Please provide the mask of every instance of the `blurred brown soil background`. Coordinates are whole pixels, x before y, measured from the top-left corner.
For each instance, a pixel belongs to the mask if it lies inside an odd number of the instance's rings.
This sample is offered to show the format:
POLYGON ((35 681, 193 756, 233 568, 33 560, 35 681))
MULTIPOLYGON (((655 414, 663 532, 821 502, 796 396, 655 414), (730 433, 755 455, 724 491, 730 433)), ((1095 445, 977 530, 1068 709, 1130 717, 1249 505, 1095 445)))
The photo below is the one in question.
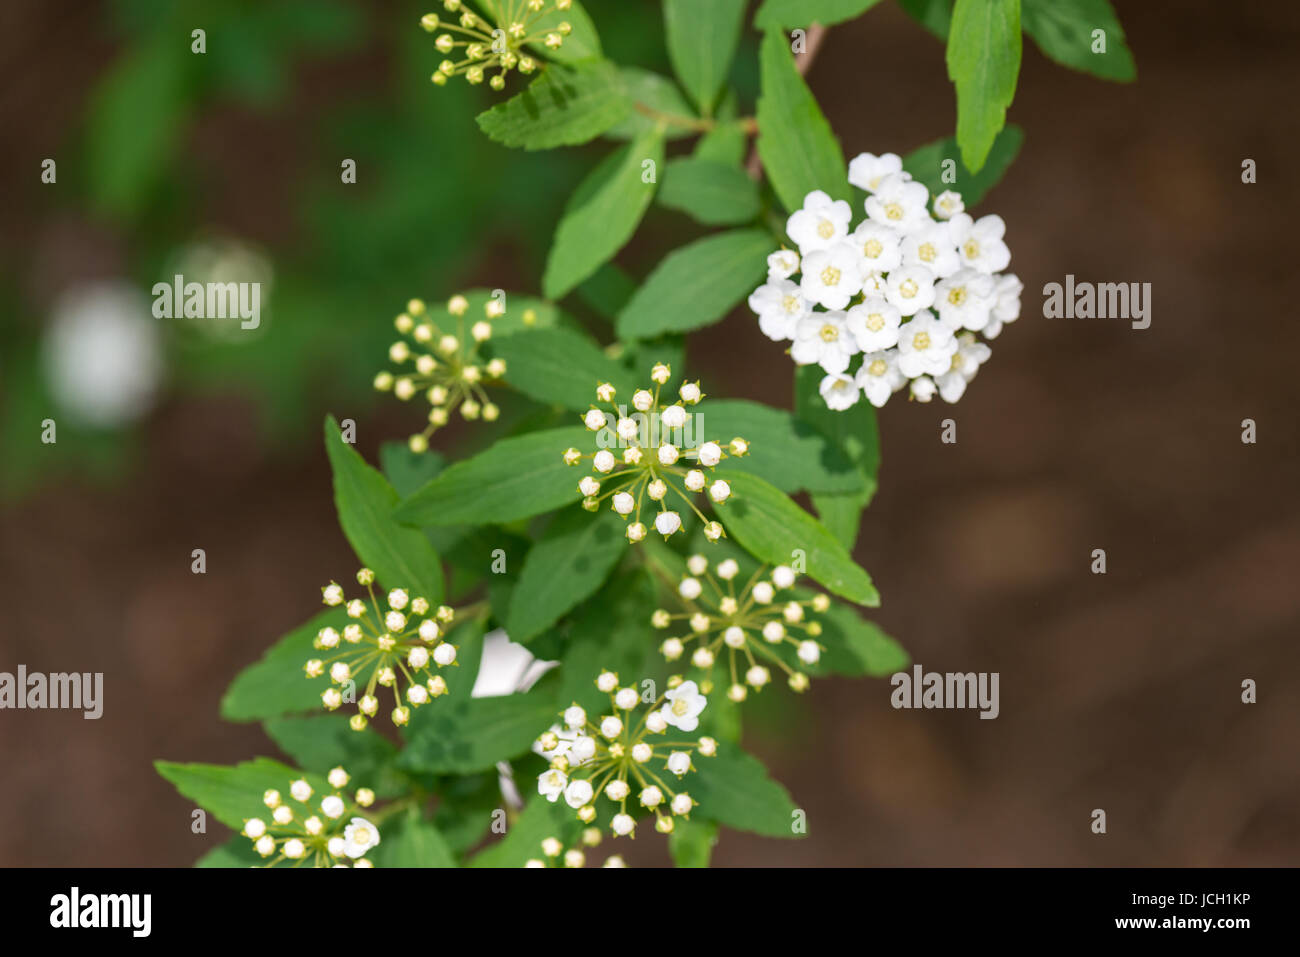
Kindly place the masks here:
MULTIPOLYGON (((808 839, 780 842, 727 832, 714 857, 720 865, 1293 865, 1300 861, 1300 671, 1300 527, 1297 383, 1295 112, 1298 6, 1282 2, 1116 4, 1139 65, 1136 85, 1111 85, 1049 64, 1029 41, 1011 117, 1027 134, 1012 172, 979 208, 1005 217, 1013 269, 1026 283, 1022 317, 993 343, 993 355, 958 406, 893 402, 881 414, 884 468, 857 550, 885 598, 877 618, 928 670, 1000 672, 1001 713, 892 710, 888 682, 825 680, 784 713, 752 723, 747 742, 808 812, 808 839), (1087 281, 1152 283, 1152 327, 1137 332, 1124 321, 1043 319, 1041 287, 1070 274, 1087 281), (1258 445, 1241 444, 1241 420, 1257 420, 1258 445), (1257 160, 1259 184, 1241 184, 1241 161, 1257 160), (1106 549, 1108 574, 1090 574, 1092 549, 1106 549), (957 444, 940 443, 940 420, 957 420, 957 444), (1092 809, 1106 809, 1108 834, 1090 833, 1092 809), (1259 704, 1240 702, 1244 678, 1258 681, 1259 704)), ((190 834, 190 805, 152 772, 154 757, 227 763, 275 752, 258 727, 222 724, 217 701, 233 675, 312 611, 317 587, 355 564, 335 521, 323 450, 287 462, 262 451, 252 402, 235 394, 169 401, 148 420, 138 472, 117 490, 60 480, 0 518, 0 669, 104 671, 105 713, 98 722, 65 711, 0 713, 0 865, 186 865, 224 836, 190 834), (190 574, 190 550, 207 549, 208 574, 190 574)), ((910 149, 952 127, 953 103, 940 44, 887 3, 859 21, 831 31, 808 78, 848 154, 910 149)), ((0 47, 23 86, 0 99, 0 126, 15 143, 76 122, 86 90, 115 49, 40 1, 10 0, 0 47)), ((788 405, 789 358, 759 334, 744 309, 691 340, 690 366, 712 392, 788 405)), ((63 243, 81 269, 112 244, 36 217, 35 207, 16 197, 4 237, 63 243)), ((274 186, 214 195, 214 219, 267 225, 281 221, 274 186)), ((409 409, 384 408, 360 421, 360 449, 372 460, 379 441, 409 432, 409 409)), ((206 150, 242 151, 238 118, 215 114, 196 132, 206 150)), ((497 278, 514 268, 508 251, 473 278, 528 290, 538 277, 497 278)), ((651 835, 629 855, 635 862, 662 863, 662 841, 651 835)), ((302 427, 318 434, 323 404, 302 427)))

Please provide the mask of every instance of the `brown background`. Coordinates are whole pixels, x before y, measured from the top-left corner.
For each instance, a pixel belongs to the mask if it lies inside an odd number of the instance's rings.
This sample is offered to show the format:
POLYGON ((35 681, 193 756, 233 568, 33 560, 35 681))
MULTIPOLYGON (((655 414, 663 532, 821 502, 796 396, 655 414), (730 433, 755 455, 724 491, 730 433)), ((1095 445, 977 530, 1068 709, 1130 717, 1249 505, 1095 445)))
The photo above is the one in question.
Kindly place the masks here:
MULTIPOLYGON (((727 833, 715 861, 731 865, 1281 865, 1300 859, 1297 638, 1300 621, 1300 519, 1295 382, 1300 346, 1294 302, 1297 6, 1284 3, 1145 3, 1117 4, 1140 68, 1135 86, 1111 85, 1055 67, 1028 43, 1012 118, 1028 135, 1018 162, 983 207, 1006 218, 1014 269, 1025 281, 1024 315, 993 344, 994 356, 957 407, 894 402, 883 411, 883 487, 866 517, 859 555, 885 597, 878 618, 928 669, 1000 672, 1002 716, 983 722, 972 712, 892 711, 887 682, 821 681, 779 728, 761 720, 747 739, 809 814, 809 839, 790 843, 727 833), (1154 322, 1143 332, 1118 321, 1042 319, 1041 287, 1070 273, 1081 280, 1152 282, 1154 322), (1107 549, 1109 574, 1089 573, 1091 549, 1107 549), (940 419, 958 421, 957 445, 939 443, 940 419), (1259 185, 1240 183, 1244 157, 1259 162, 1259 185), (1240 703, 1242 679, 1258 680, 1260 703, 1240 703), (1109 834, 1089 832, 1091 809, 1107 810, 1109 834), (1259 444, 1242 445, 1240 421, 1257 420, 1259 444)), ((313 609, 313 590, 354 563, 335 522, 323 453, 286 463, 260 449, 251 402, 234 395, 167 403, 148 421, 140 470, 117 491, 64 481, 7 510, 0 522, 0 669, 105 671, 106 715, 96 723, 62 712, 0 713, 0 864, 186 865, 221 837, 189 833, 189 805, 151 771, 152 758, 230 762, 273 751, 257 727, 221 724, 216 704, 231 676, 313 609), (207 549, 208 575, 189 574, 193 547, 207 549)), ((952 125, 953 100, 940 45, 888 4, 830 34, 808 78, 849 154, 911 148, 952 125)), ((0 102, 5 139, 47 138, 78 119, 86 89, 115 52, 86 19, 67 20, 55 5, 9 0, 0 46, 17 79, 0 102)), ((739 312, 692 340, 690 358, 711 392, 787 404, 788 359, 739 312)), ((274 185, 215 215, 274 234, 274 185)), ((55 229, 25 197, 17 197, 5 244, 55 229)), ((361 424, 363 453, 410 425, 387 407, 361 424)), ((205 151, 241 148, 209 127, 198 130, 205 151)), ((655 838, 637 842, 637 860, 662 860, 655 838)))

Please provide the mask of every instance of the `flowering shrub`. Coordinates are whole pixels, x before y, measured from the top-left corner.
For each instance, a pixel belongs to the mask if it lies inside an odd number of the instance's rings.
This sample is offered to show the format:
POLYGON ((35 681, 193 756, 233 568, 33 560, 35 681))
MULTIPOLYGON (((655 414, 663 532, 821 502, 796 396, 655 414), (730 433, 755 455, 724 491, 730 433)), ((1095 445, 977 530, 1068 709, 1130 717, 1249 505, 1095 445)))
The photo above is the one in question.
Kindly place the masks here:
MULTIPOLYGON (((418 431, 381 446, 377 468, 357 453, 355 420, 327 418, 324 431, 339 525, 361 564, 358 596, 333 580, 321 590, 325 607, 238 675, 221 701, 224 718, 258 722, 301 770, 263 758, 230 767, 158 762, 160 774, 240 836, 205 857, 205 865, 579 866, 608 833, 618 846, 605 866, 622 866, 631 840, 663 834, 678 866, 705 866, 722 827, 789 839, 806 834, 809 815, 742 745, 742 709, 777 680, 799 694, 818 676, 885 677, 909 664, 903 648, 860 613, 881 599, 852 552, 881 461, 874 411, 906 383, 915 399, 957 401, 1003 325, 1017 318, 1020 291, 998 216, 967 214, 1013 160, 1023 136, 1004 122, 1019 65, 1019 0, 956 0, 948 43, 949 72, 957 88, 958 133, 906 155, 862 153, 849 164, 803 78, 825 26, 866 11, 872 0, 764 0, 755 14, 760 95, 750 116, 724 82, 744 36, 745 0, 664 0, 666 43, 677 81, 605 58, 595 24, 577 0, 450 0, 420 23, 432 36, 434 84, 458 75, 496 90, 528 83, 477 117, 480 130, 498 144, 532 150, 614 140, 567 203, 541 277, 541 297, 484 290, 407 303, 376 388, 406 403, 422 393, 430 408, 418 431), (686 372, 683 335, 721 319, 748 296, 761 335, 788 343, 795 365, 792 411, 706 393, 686 372), (655 201, 711 230, 666 255, 640 282, 612 263, 655 201), (440 442, 453 418, 473 426, 473 453, 440 442), (367 786, 346 799, 347 765, 367 786), (666 161, 667 142, 695 139, 666 161)), ((1079 66, 1094 18, 1123 38, 1106 4, 1061 2, 1036 38, 1054 58, 1079 66)))

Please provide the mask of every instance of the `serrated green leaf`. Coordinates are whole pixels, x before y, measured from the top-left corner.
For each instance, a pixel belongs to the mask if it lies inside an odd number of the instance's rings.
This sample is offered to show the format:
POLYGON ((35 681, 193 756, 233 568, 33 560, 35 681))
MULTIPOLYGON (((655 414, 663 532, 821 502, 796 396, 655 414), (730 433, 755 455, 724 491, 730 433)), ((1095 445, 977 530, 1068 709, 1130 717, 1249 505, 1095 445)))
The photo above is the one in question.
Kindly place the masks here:
POLYGON ((1136 78, 1136 66, 1120 22, 1108 0, 1021 0, 1021 18, 1024 31, 1032 37, 1044 55, 1061 64, 1109 80, 1129 82, 1136 78), (1104 43, 1104 52, 1093 52, 1097 41, 1104 43), (1105 31, 1102 37, 1094 38, 1095 30, 1105 31))
POLYGON ((400 497, 408 496, 438 475, 446 465, 446 458, 433 449, 419 454, 412 451, 406 442, 389 441, 380 445, 380 470, 400 497))
POLYGON ((598 60, 566 66, 557 64, 550 65, 526 88, 508 100, 478 115, 477 124, 490 139, 505 146, 536 150, 586 143, 623 121, 632 108, 617 70, 608 61, 598 60))
POLYGON ((903 161, 905 170, 922 183, 935 195, 950 189, 959 192, 968 210, 979 202, 987 192, 999 182, 1018 154, 1024 139, 1023 131, 1017 125, 1009 124, 997 136, 982 169, 977 173, 971 173, 962 162, 956 139, 949 137, 919 148, 906 156, 903 161), (950 182, 944 179, 944 165, 946 160, 953 160, 955 179, 950 182))
POLYGON ((745 157, 748 138, 745 125, 740 121, 720 122, 711 130, 701 136, 692 155, 695 159, 720 163, 739 169, 745 157))
POLYGON ((557 697, 563 706, 575 701, 593 713, 608 707, 608 696, 596 688, 595 679, 600 671, 607 669, 629 678, 645 674, 647 658, 656 652, 654 643, 648 639, 651 617, 657 606, 654 582, 643 568, 631 567, 618 572, 607 588, 588 601, 572 616, 567 643, 563 650, 560 669, 561 687, 557 697))
POLYGON ((737 167, 705 159, 684 158, 670 161, 665 167, 663 181, 658 196, 659 203, 665 207, 681 211, 700 223, 707 225, 734 225, 750 222, 757 216, 760 206, 758 186, 746 173, 737 167))
POLYGON ((437 827, 431 822, 423 819, 418 808, 412 808, 395 821, 395 826, 385 827, 380 845, 370 855, 375 861, 377 867, 392 868, 452 868, 458 866, 454 854, 437 827))
POLYGON ((879 596, 868 574, 854 562, 846 549, 824 526, 777 489, 756 476, 734 471, 729 479, 733 494, 722 510, 722 521, 727 534, 749 553, 760 560, 774 564, 790 564, 795 553, 802 550, 806 561, 806 573, 832 592, 857 603, 870 606, 879 605, 879 596))
POLYGON ((422 532, 399 525, 392 514, 400 500, 397 493, 379 471, 369 466, 353 448, 343 441, 337 422, 329 415, 325 425, 325 442, 333 473, 334 497, 340 525, 359 560, 373 570, 379 582, 390 588, 406 588, 437 606, 443 600, 443 579, 439 559, 429 539, 422 532))
POLYGON ((690 779, 690 792, 699 805, 693 815, 739 830, 777 838, 792 838, 805 836, 794 829, 796 807, 784 787, 770 778, 760 762, 731 743, 721 742, 715 757, 696 757, 693 762, 697 769, 690 779))
POLYGON ((223 695, 219 712, 225 720, 236 722, 260 720, 322 708, 320 694, 325 685, 307 678, 303 670, 305 662, 316 655, 313 642, 319 631, 327 626, 341 631, 349 621, 343 608, 337 607, 324 611, 283 637, 265 653, 262 659, 242 670, 223 695))
POLYGON ((505 627, 513 642, 526 643, 554 624, 562 616, 598 590, 628 549, 623 518, 607 507, 593 514, 576 505, 559 513, 529 551, 513 593, 505 627))
POLYGON ((790 211, 802 208, 807 193, 819 189, 835 199, 850 201, 852 196, 847 180, 847 170, 840 145, 815 99, 797 70, 786 34, 773 30, 765 35, 760 48, 762 93, 757 104, 758 137, 757 148, 771 184, 782 204, 790 211))
POLYGON ((676 75, 703 115, 710 116, 720 89, 727 75, 739 41, 740 31, 747 0, 664 0, 665 31, 669 57, 676 75))
POLYGON ((558 31, 561 24, 567 22, 571 29, 559 48, 552 49, 539 42, 527 45, 533 52, 557 62, 572 63, 599 58, 603 55, 601 45, 595 24, 578 0, 573 0, 566 10, 553 9, 529 24, 528 31, 530 35, 546 32, 558 31))
POLYGON ((765 0, 753 20, 758 29, 805 28, 814 23, 828 26, 855 18, 874 6, 880 0, 765 0))
POLYGON ((588 448, 592 434, 582 426, 570 426, 502 439, 484 452, 450 466, 435 479, 400 504, 394 517, 405 524, 424 526, 500 524, 555 510, 582 497, 577 487, 581 473, 563 462, 563 452, 570 447, 588 448))
POLYGON ((636 290, 636 282, 620 267, 613 263, 607 263, 577 288, 577 293, 585 303, 601 317, 612 322, 636 290))
POLYGON ((956 0, 947 44, 946 59, 948 75, 956 88, 958 119, 956 137, 965 166, 976 173, 982 168, 997 136, 1005 124, 1006 112, 1014 97, 1021 59, 1020 0, 956 0))
POLYGON ((910 656, 900 644, 874 623, 862 618, 853 608, 833 601, 827 611, 815 615, 824 627, 818 640, 825 648, 818 665, 806 667, 810 674, 835 674, 854 677, 863 676, 887 676, 904 669, 910 664, 910 656))
POLYGON ((664 142, 662 131, 657 127, 644 133, 603 160, 582 182, 567 203, 550 250, 543 279, 543 289, 548 298, 559 299, 592 274, 619 251, 631 237, 654 196, 656 177, 646 183, 643 178, 645 169, 658 169, 663 163, 664 142))
POLYGON ((277 761, 260 757, 234 766, 154 761, 155 768, 162 777, 172 783, 179 793, 193 801, 226 826, 238 831, 242 829, 246 819, 268 815, 261 798, 267 789, 274 789, 286 794, 291 781, 304 777, 316 792, 329 793, 333 791, 323 776, 300 772, 277 761))
POLYGON ((669 838, 669 850, 676 868, 705 868, 709 866, 712 851, 718 840, 718 828, 716 822, 697 818, 692 819, 682 818, 676 820, 674 829, 669 838))
POLYGON ((743 228, 709 236, 675 250, 659 263, 620 314, 617 323, 618 335, 624 339, 645 339, 667 332, 693 330, 722 319, 732 307, 755 288, 766 274, 766 257, 772 250, 773 241, 767 231, 743 228))
POLYGON ((693 135, 698 119, 693 109, 672 80, 655 72, 636 67, 625 66, 619 68, 619 75, 631 107, 627 116, 604 133, 607 138, 628 140, 654 129, 662 118, 671 117, 675 121, 667 123, 663 131, 665 139, 672 140, 693 135))
POLYGON ((750 443, 749 455, 725 459, 717 469, 723 473, 739 470, 758 476, 785 492, 805 490, 824 492, 861 492, 864 488, 864 478, 847 455, 811 426, 798 420, 789 412, 743 400, 709 400, 699 413, 704 431, 724 444, 736 437, 742 437, 750 443))
POLYGON ((534 399, 584 413, 596 400, 596 387, 602 383, 611 383, 621 395, 631 395, 633 382, 628 370, 609 356, 586 336, 569 329, 553 328, 520 334, 492 344, 492 353, 507 362, 506 382, 534 399))
POLYGON ((464 695, 448 695, 414 711, 405 732, 407 744, 398 761, 398 766, 412 773, 463 774, 491 769, 497 762, 514 758, 528 751, 535 739, 554 722, 557 711, 554 682, 544 680, 527 693, 477 699, 464 695))

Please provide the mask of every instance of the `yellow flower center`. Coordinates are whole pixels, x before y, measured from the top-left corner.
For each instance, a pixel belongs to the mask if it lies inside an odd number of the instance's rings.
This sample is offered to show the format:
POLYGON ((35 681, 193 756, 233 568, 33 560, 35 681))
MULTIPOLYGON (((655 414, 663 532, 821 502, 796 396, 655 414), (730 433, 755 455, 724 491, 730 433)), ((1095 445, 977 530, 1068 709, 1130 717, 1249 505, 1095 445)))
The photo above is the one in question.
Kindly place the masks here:
POLYGON ((874 259, 879 257, 883 251, 883 246, 878 239, 872 238, 867 241, 863 247, 865 257, 874 259))
POLYGON ((967 295, 966 289, 963 285, 962 287, 955 287, 950 290, 947 297, 949 303, 955 306, 960 306, 966 301, 967 295))
POLYGON ((904 213, 902 206, 897 203, 889 203, 884 206, 885 213, 887 218, 894 221, 902 220, 904 213))
POLYGON ((904 280, 900 285, 899 290, 902 296, 909 299, 915 297, 919 291, 917 283, 913 280, 909 278, 904 280))
POLYGON ((932 262, 937 256, 937 252, 932 244, 928 243, 923 243, 918 248, 918 255, 921 260, 928 262, 932 262))
POLYGON ((888 367, 886 361, 882 359, 876 359, 871 362, 867 368, 869 374, 878 377, 883 376, 886 372, 888 367))
POLYGON ((912 344, 915 351, 924 351, 930 348, 931 344, 930 336, 925 331, 917 334, 913 337, 912 344))
POLYGON ((951 367, 954 370, 960 370, 964 362, 963 356, 959 350, 952 356, 951 367))
POLYGON ((841 278, 841 272, 838 268, 831 266, 827 266, 822 271, 820 275, 822 283, 826 286, 837 286, 841 278))
POLYGON ((817 234, 823 239, 830 239, 834 234, 834 224, 830 221, 825 219, 821 219, 817 227, 817 234))
POLYGON ((829 324, 824 324, 820 331, 820 336, 824 342, 832 342, 837 341, 840 332, 836 326, 829 324))
POLYGON ((870 313, 865 322, 868 329, 874 332, 878 332, 885 327, 885 321, 882 315, 878 313, 870 313))
POLYGON ((678 697, 673 701, 671 709, 673 714, 678 717, 685 716, 689 710, 689 702, 683 698, 678 697))
POLYGON ((782 304, 784 311, 791 314, 796 312, 798 308, 798 299, 792 295, 785 295, 782 300, 782 304))
POLYGON ((972 238, 967 240, 963 247, 963 251, 967 258, 972 259, 978 258, 980 251, 980 246, 979 242, 972 238))

